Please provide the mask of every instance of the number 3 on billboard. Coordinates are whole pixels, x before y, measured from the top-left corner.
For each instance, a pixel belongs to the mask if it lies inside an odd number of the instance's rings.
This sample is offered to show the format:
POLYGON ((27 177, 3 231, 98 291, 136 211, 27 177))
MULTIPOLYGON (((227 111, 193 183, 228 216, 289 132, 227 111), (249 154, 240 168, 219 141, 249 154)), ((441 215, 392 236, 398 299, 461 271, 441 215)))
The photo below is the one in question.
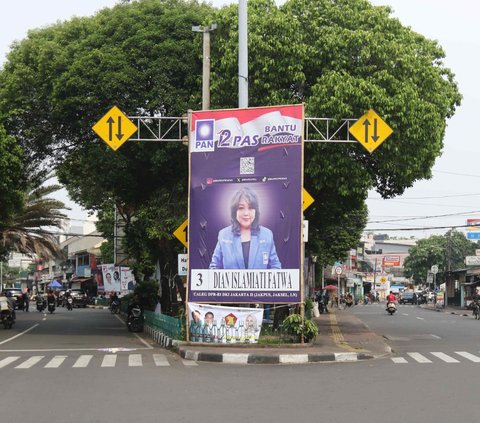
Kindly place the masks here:
POLYGON ((198 279, 196 283, 197 288, 198 287, 202 286, 203 282, 203 277, 202 273, 197 273, 197 275, 196 275, 198 279))

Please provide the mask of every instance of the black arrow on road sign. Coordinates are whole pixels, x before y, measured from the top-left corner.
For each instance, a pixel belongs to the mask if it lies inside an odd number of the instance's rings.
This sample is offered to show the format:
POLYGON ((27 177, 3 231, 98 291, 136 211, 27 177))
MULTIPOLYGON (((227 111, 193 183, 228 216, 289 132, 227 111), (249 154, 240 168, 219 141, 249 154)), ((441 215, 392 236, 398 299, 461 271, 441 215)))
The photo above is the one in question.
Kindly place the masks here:
POLYGON ((124 134, 121 133, 121 116, 118 116, 118 131, 116 135, 118 140, 121 140, 124 135, 124 134))
POLYGON ((113 133, 113 129, 112 129, 114 121, 115 120, 111 117, 108 118, 107 122, 109 125, 109 141, 112 141, 113 133))
POLYGON ((365 143, 369 143, 368 142, 369 135, 368 135, 370 123, 368 119, 366 119, 363 124, 365 127, 365 143))
POLYGON ((377 134, 377 120, 375 117, 374 122, 374 136, 373 134, 372 138, 375 143, 380 137, 377 134))

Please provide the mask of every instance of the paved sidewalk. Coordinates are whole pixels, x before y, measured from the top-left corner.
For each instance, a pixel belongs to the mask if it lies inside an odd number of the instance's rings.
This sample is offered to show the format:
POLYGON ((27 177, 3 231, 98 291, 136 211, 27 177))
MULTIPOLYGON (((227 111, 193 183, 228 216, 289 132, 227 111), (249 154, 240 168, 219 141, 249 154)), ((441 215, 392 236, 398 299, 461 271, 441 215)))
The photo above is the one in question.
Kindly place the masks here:
POLYGON ((319 334, 313 343, 275 346, 253 345, 201 345, 197 343, 184 343, 173 346, 174 350, 184 359, 198 361, 206 361, 237 364, 295 364, 319 362, 348 362, 371 359, 391 354, 390 348, 381 337, 371 332, 365 324, 348 310, 340 310, 334 309, 329 313, 313 319, 319 330, 319 334))

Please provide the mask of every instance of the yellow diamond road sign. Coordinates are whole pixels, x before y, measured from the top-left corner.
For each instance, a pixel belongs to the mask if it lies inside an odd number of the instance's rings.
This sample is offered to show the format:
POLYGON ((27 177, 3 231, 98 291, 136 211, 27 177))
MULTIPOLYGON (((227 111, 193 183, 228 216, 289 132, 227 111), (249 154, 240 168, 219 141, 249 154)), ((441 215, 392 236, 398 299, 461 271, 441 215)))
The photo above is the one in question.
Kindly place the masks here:
POLYGON ((173 233, 174 236, 187 248, 188 248, 188 219, 186 219, 173 233))
POLYGON ((311 195, 307 192, 305 188, 303 188, 303 211, 304 211, 315 201, 311 195))
POLYGON ((350 127, 349 132, 371 153, 391 135, 393 131, 386 122, 382 120, 378 114, 373 110, 371 109, 350 127))
POLYGON ((92 128, 98 135, 105 142, 115 151, 137 131, 137 126, 131 121, 128 118, 118 107, 114 106, 110 111, 105 114, 92 128))

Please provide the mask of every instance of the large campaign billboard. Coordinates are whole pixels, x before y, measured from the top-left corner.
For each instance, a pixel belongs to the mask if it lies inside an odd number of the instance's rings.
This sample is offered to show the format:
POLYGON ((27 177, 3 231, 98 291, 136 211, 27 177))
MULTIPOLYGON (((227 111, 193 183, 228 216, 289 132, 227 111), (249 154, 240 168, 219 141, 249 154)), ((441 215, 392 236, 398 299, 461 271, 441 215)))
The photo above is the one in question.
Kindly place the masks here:
POLYGON ((189 273, 188 300, 200 303, 288 303, 300 301, 303 162, 303 105, 191 112, 189 119, 190 185, 189 208, 189 273))

